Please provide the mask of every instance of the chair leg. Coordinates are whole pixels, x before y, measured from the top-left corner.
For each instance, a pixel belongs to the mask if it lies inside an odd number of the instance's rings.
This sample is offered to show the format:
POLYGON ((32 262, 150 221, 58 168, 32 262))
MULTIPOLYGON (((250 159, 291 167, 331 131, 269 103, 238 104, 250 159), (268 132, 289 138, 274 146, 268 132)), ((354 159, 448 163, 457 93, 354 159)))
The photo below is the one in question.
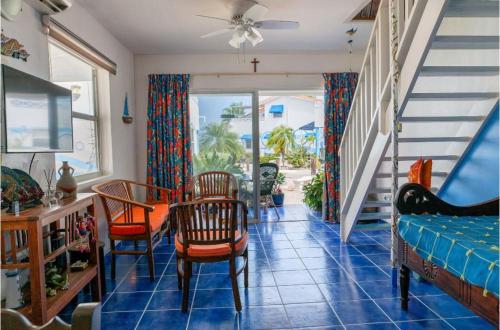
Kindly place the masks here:
POLYGON ((171 227, 169 223, 168 225, 167 230, 166 232, 168 245, 171 245, 171 227))
POLYGON ((149 238, 148 241, 147 253, 148 257, 149 270, 150 280, 153 281, 155 280, 154 265, 153 249, 152 240, 153 239, 149 238))
POLYGON ((184 272, 183 281, 184 279, 183 287, 182 308, 182 312, 186 313, 188 311, 189 293, 189 287, 191 274, 192 266, 191 262, 184 260, 184 272))
POLYGON ((238 286, 237 280, 236 265, 236 261, 234 257, 233 256, 230 260, 230 274, 232 286, 234 300, 235 302, 235 306, 237 311, 240 312, 242 308, 241 303, 238 286))
POLYGON ((116 276, 116 256, 113 252, 115 251, 115 244, 114 240, 110 240, 111 252, 111 278, 114 280, 116 276))
POLYGON ((249 272, 248 255, 248 247, 243 254, 245 262, 244 275, 244 284, 245 288, 248 288, 248 282, 249 272))
POLYGON ((275 212, 278 219, 279 221, 280 219, 280 217, 276 206, 272 197, 272 195, 268 197, 270 198, 269 199, 272 206, 275 212))
POLYGON ((401 265, 400 272, 400 279, 401 301, 401 308, 404 310, 408 310, 409 292, 409 284, 410 280, 409 275, 409 269, 406 265, 401 265))
POLYGON ((178 289, 181 290, 182 288, 182 275, 180 271, 180 268, 182 260, 177 254, 176 257, 176 266, 178 282, 178 289))

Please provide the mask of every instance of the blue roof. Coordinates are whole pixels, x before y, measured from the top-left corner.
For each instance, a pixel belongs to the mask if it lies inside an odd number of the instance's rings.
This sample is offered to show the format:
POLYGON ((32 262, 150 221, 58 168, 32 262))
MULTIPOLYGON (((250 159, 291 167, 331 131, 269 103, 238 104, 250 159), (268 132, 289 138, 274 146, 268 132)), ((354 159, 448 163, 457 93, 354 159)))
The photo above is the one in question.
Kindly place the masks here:
POLYGON ((252 139, 252 135, 250 134, 242 134, 240 138, 241 139, 246 140, 250 140, 252 139))
POLYGON ((305 131, 310 130, 314 130, 315 126, 315 123, 313 122, 311 122, 299 128, 299 130, 303 130, 305 131))
POLYGON ((282 105, 272 105, 270 108, 269 113, 283 113, 284 109, 284 106, 282 105))
POLYGON ((269 138, 271 133, 270 132, 266 132, 262 134, 262 138, 264 139, 268 139, 269 138))

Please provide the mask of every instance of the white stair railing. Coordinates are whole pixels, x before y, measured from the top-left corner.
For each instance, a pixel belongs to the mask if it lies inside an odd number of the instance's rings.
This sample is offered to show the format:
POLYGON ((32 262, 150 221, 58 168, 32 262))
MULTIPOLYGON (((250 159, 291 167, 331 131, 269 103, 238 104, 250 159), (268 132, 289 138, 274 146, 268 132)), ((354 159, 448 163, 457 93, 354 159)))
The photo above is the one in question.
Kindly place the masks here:
MULTIPOLYGON (((388 110, 392 95, 391 90, 391 23, 390 0, 382 0, 377 14, 359 75, 356 89, 340 146, 340 158, 341 162, 340 177, 340 201, 342 210, 349 208, 354 193, 358 188, 359 181, 370 152, 371 147, 379 134, 387 136, 391 131, 391 120, 392 112, 388 110)), ((398 55, 398 61, 404 61, 424 7, 428 0, 397 0, 396 15, 398 19, 398 32, 400 43, 398 55)))

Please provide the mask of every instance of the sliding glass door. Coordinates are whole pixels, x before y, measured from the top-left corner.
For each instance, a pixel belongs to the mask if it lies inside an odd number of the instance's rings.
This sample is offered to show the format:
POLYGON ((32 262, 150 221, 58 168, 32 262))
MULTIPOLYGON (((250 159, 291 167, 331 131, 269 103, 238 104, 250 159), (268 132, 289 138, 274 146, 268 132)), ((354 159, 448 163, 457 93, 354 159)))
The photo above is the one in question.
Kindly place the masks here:
POLYGON ((258 177, 254 171, 258 171, 258 138, 254 132, 258 132, 258 121, 254 120, 256 104, 256 93, 212 93, 208 94, 190 93, 190 101, 191 129, 194 172, 196 174, 207 171, 226 171, 235 175, 238 181, 239 199, 243 200, 249 208, 249 219, 257 219, 259 213, 258 208, 256 187, 259 183, 252 180, 258 177))

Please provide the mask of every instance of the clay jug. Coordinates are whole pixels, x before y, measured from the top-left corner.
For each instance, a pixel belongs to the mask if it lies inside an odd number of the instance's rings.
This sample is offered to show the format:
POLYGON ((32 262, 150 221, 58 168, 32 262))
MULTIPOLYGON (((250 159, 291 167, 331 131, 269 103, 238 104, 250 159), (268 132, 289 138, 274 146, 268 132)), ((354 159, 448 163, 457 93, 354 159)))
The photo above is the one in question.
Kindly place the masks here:
POLYGON ((73 176, 74 170, 68 163, 67 161, 63 161, 63 165, 59 168, 58 172, 60 177, 56 185, 56 190, 63 193, 63 198, 70 197, 76 197, 77 189, 77 184, 76 180, 73 176))

